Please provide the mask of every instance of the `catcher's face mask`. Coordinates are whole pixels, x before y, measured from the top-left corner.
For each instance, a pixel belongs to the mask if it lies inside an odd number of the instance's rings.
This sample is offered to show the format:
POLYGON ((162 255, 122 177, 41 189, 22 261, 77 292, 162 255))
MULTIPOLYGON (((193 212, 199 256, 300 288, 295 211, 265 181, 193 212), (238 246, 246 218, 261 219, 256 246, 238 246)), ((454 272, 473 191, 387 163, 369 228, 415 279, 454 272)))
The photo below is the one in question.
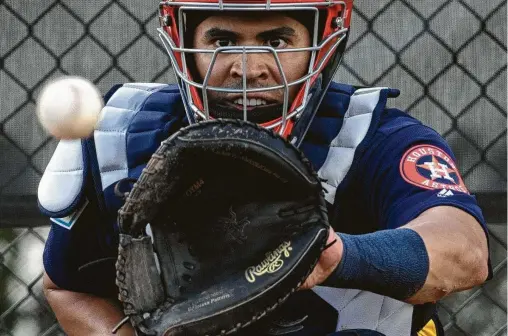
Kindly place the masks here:
POLYGON ((160 22, 159 35, 168 53, 177 78, 189 121, 192 123, 215 118, 228 118, 248 120, 274 130, 296 144, 300 143, 340 62, 346 44, 352 9, 352 0, 339 1, 295 0, 178 0, 160 2, 160 22), (306 43, 286 43, 275 38, 264 43, 243 43, 226 29, 208 29, 205 34, 216 35, 212 43, 202 43, 194 37, 195 29, 204 19, 212 16, 223 17, 229 20, 245 17, 258 18, 267 22, 276 17, 286 17, 288 23, 295 20, 306 28, 306 43), (225 71, 222 67, 225 59, 234 60, 230 62, 230 80, 218 81, 213 77, 225 71), (267 66, 268 80, 254 70, 261 58, 267 66), (298 66, 292 66, 288 60, 298 61, 298 66))

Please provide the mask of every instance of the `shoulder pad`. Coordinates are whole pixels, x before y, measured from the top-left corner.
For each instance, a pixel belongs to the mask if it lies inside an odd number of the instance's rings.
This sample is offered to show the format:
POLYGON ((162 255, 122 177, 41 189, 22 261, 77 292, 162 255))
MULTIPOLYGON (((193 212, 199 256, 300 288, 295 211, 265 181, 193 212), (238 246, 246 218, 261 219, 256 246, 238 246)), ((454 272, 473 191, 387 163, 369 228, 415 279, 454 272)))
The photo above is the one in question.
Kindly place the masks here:
POLYGON ((145 103, 152 94, 159 91, 164 91, 170 93, 178 93, 177 87, 172 85, 151 83, 130 83, 125 84, 113 93, 102 112, 102 118, 97 127, 94 133, 94 138, 99 172, 103 189, 117 181, 127 177, 129 171, 127 153, 127 145, 126 141, 128 129, 136 114, 143 109, 145 103))
POLYGON ((89 158, 87 153, 85 140, 64 140, 60 141, 41 179, 38 190, 38 201, 41 212, 50 217, 65 217, 75 211, 79 205, 83 202, 88 163, 95 165, 98 160, 101 171, 101 177, 106 179, 102 184, 117 181, 118 169, 123 171, 123 167, 117 167, 118 157, 125 153, 125 133, 135 113, 142 108, 144 102, 153 92, 162 90, 168 93, 179 93, 176 85, 149 83, 131 83, 122 85, 115 85, 105 96, 106 105, 101 112, 101 118, 94 134, 97 157, 89 158))
POLYGON ((351 96, 348 108, 344 116, 344 120, 340 131, 330 144, 329 152, 325 162, 318 172, 319 177, 327 181, 323 186, 327 190, 326 199, 329 203, 333 204, 335 197, 337 188, 342 182, 351 168, 356 153, 363 143, 367 142, 374 132, 376 128, 381 114, 385 107, 387 97, 390 93, 390 89, 384 88, 367 88, 356 90, 351 96))
POLYGON ((41 212, 46 215, 52 217, 64 217, 71 213, 77 205, 81 202, 83 194, 84 184, 86 174, 85 167, 85 152, 83 148, 82 140, 61 140, 58 145, 43 175, 38 188, 38 201, 41 212))

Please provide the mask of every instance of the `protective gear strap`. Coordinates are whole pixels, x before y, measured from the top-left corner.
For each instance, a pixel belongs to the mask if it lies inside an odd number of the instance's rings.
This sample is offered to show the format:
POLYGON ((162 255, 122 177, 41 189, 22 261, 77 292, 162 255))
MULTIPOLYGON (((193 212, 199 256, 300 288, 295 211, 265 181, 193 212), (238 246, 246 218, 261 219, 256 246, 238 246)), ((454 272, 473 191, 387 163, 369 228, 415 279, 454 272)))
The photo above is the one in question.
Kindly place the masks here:
POLYGON ((369 291, 394 298, 401 301, 413 296, 423 285, 429 272, 429 257, 423 240, 418 233, 409 229, 397 229, 393 230, 385 230, 363 235, 351 235, 339 233, 344 247, 341 263, 323 285, 340 288, 355 288, 369 291))

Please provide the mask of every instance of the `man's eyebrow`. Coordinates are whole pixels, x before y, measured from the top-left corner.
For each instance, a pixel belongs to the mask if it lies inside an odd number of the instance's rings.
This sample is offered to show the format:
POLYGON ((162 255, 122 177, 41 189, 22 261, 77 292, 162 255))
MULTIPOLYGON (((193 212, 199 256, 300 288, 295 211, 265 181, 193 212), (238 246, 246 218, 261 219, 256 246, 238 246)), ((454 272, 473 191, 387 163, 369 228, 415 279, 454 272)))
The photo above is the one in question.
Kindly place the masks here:
POLYGON ((238 36, 238 34, 234 32, 229 30, 223 29, 217 27, 213 27, 206 31, 203 38, 205 40, 212 40, 218 38, 218 37, 223 38, 227 38, 236 39, 238 36))
POLYGON ((261 32, 256 36, 260 39, 265 40, 272 37, 277 36, 286 36, 288 37, 295 36, 296 31, 292 28, 287 26, 283 26, 277 28, 261 32))
MULTIPOLYGON (((257 38, 264 40, 271 38, 275 36, 286 36, 288 37, 295 36, 296 32, 292 27, 285 26, 280 27, 261 32, 261 33, 257 34, 257 38)), ((204 34, 203 40, 212 40, 218 38, 224 38, 237 39, 239 36, 239 34, 229 30, 216 27, 214 27, 207 30, 204 34)))

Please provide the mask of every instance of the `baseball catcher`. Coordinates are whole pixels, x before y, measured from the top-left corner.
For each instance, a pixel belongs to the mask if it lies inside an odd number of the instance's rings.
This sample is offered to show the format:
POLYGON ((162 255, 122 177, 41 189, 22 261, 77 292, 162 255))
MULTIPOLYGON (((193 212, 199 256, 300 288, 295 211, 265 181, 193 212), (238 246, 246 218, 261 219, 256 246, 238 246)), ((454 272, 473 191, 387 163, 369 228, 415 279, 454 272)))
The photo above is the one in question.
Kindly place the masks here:
MULTIPOLYGON (((399 90, 385 87, 362 88, 339 82, 336 72, 344 54, 354 15, 353 0, 165 0, 159 2, 159 34, 177 83, 120 83, 106 93, 99 123, 89 138, 60 142, 40 182, 38 197, 40 209, 52 222, 44 254, 46 296, 64 331, 70 335, 106 335, 116 326, 118 336, 161 335, 338 336, 383 334, 390 336, 443 336, 435 303, 449 294, 477 286, 492 276, 484 216, 461 176, 453 151, 441 135, 395 106, 399 90)), ((358 38, 352 48, 363 52, 368 38, 358 38)), ((150 61, 139 60, 139 66, 149 70, 150 61)), ((371 59, 378 69, 385 60, 371 59)), ((373 18, 380 27, 387 21, 373 18)))

